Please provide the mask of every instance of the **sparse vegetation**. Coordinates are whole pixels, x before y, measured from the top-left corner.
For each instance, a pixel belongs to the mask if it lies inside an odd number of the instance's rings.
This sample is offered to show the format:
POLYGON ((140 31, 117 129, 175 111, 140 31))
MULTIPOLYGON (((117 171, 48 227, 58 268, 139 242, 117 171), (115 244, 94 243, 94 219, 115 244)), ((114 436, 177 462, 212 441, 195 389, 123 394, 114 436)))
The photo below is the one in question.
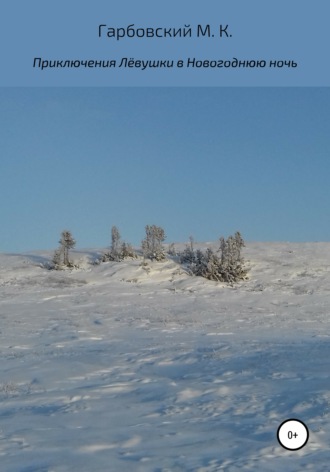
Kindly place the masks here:
POLYGON ((110 250, 103 255, 102 262, 113 261, 119 262, 125 259, 130 258, 135 258, 137 257, 135 253, 131 244, 121 241, 121 236, 117 227, 113 226, 111 230, 111 245, 110 250))
POLYGON ((222 236, 220 239, 220 246, 216 254, 210 247, 203 251, 199 249, 195 251, 192 238, 190 238, 190 243, 180 255, 180 259, 181 263, 186 264, 190 272, 194 275, 201 276, 207 279, 232 284, 246 278, 247 271, 244 266, 244 260, 241 254, 241 249, 245 246, 244 241, 240 233, 236 232, 234 236, 229 236, 226 241, 222 236))
POLYGON ((194 240, 192 236, 190 236, 189 239, 189 244, 187 244, 184 250, 180 255, 180 262, 184 264, 194 264, 196 261, 196 255, 194 249, 194 240))
MULTIPOLYGON (((230 236, 226 239, 222 237, 219 240, 219 247, 217 252, 210 248, 205 250, 199 249, 195 249, 195 242, 192 236, 189 237, 189 241, 184 250, 178 253, 175 248, 174 243, 170 244, 166 253, 173 257, 181 263, 191 275, 200 276, 210 280, 228 283, 232 285, 237 282, 246 278, 247 272, 241 252, 245 244, 240 232, 236 232, 234 236, 230 236)), ((150 268, 146 260, 162 262, 166 260, 167 258, 163 243, 166 238, 164 228, 154 225, 147 225, 145 228, 146 235, 141 244, 143 257, 143 261, 140 265, 149 272, 150 268)), ((130 244, 122 241, 120 233, 117 227, 113 226, 111 230, 111 245, 109 251, 104 253, 105 254, 93 264, 98 264, 102 262, 119 262, 125 259, 135 259, 138 257, 130 244)), ((69 250, 74 247, 76 243, 69 230, 64 230, 61 235, 60 246, 54 253, 51 269, 58 269, 68 267, 76 267, 69 258, 69 250)))
POLYGON ((177 252, 176 254, 176 251, 174 243, 171 243, 168 248, 168 255, 172 256, 176 256, 177 252))
POLYGON ((70 231, 64 230, 61 234, 61 238, 59 241, 60 247, 54 251, 54 255, 52 261, 53 265, 51 268, 58 270, 68 267, 71 268, 75 267, 74 263, 69 259, 69 250, 75 247, 76 242, 72 235, 70 231))
POLYGON ((152 260, 161 261, 166 260, 165 249, 162 244, 166 238, 164 229, 155 225, 147 225, 145 228, 146 233, 146 237, 142 242, 142 249, 144 258, 152 260))

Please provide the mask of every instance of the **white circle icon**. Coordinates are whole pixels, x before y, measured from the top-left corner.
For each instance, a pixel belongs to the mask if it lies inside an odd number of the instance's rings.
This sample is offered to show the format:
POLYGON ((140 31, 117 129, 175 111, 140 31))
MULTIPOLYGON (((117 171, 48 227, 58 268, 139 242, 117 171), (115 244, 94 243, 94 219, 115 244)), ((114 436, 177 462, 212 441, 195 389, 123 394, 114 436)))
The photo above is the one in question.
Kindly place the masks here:
POLYGON ((298 450, 302 448, 307 444, 309 436, 309 432, 307 427, 302 421, 295 419, 288 419, 283 422, 279 427, 277 433, 277 437, 279 442, 283 448, 293 451, 298 450))

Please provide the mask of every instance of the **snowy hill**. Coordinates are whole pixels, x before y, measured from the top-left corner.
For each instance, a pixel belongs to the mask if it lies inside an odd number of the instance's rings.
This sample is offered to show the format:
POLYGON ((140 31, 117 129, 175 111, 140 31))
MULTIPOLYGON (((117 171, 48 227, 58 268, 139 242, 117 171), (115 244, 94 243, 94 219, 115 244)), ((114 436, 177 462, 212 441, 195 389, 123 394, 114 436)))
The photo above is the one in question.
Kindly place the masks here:
POLYGON ((159 472, 172 471, 322 471, 329 470, 330 454, 330 376, 329 372, 330 344, 330 243, 248 243, 243 254, 249 271, 247 280, 232 286, 189 276, 174 258, 165 262, 151 262, 142 267, 140 259, 118 263, 90 264, 102 254, 101 250, 72 251, 81 268, 70 271, 50 271, 43 267, 53 254, 45 252, 0 255, 0 356, 0 446, 1 472, 135 471, 159 472), (276 440, 278 425, 287 418, 299 418, 309 427, 310 439, 303 449, 293 452, 283 449, 276 440))

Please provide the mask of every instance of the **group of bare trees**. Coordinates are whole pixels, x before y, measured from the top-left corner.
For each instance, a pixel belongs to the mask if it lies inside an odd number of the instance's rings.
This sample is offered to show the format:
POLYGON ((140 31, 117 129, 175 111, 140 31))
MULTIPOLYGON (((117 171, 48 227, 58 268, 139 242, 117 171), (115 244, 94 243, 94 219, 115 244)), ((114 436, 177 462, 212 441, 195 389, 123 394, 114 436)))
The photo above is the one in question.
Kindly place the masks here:
MULTIPOLYGON (((190 236, 189 243, 183 251, 177 253, 173 243, 168 247, 168 255, 175 258, 186 267, 187 271, 192 275, 201 276, 211 280, 233 284, 235 282, 245 279, 247 273, 241 252, 243 247, 245 246, 244 241, 240 233, 236 232, 234 236, 229 236, 226 240, 221 236, 219 247, 216 252, 210 248, 204 250, 194 248, 194 239, 190 236)), ((167 258, 165 249, 163 243, 166 238, 165 232, 163 228, 155 225, 147 225, 145 228, 146 235, 141 244, 142 253, 144 260, 148 259, 154 261, 163 261, 167 258)), ((129 258, 133 259, 138 257, 131 244, 122 241, 120 233, 117 227, 113 226, 111 230, 111 245, 109 250, 105 252, 99 262, 106 262, 110 261, 119 262, 129 258)), ((75 247, 76 242, 70 231, 64 230, 61 234, 60 244, 59 248, 55 251, 52 262, 52 268, 57 270, 59 269, 76 267, 69 257, 69 250, 75 247)))

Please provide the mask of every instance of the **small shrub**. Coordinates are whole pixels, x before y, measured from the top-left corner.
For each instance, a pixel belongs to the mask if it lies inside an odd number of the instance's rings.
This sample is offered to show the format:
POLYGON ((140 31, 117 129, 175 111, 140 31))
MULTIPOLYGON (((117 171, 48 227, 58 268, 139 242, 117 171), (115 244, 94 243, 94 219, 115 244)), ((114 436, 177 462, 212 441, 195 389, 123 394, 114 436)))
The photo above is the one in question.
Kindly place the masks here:
POLYGON ((162 261, 166 260, 165 249, 162 244, 166 238, 164 229, 155 225, 147 225, 145 228, 146 233, 146 237, 142 242, 142 250, 144 258, 150 259, 151 260, 162 261))
POLYGON ((76 246, 76 242, 72 235, 70 231, 64 230, 61 234, 61 238, 59 241, 60 247, 55 250, 52 260, 52 264, 49 269, 59 270, 65 268, 72 268, 77 267, 69 258, 69 250, 76 246))
POLYGON ((177 255, 174 243, 171 243, 168 248, 168 255, 173 256, 173 257, 177 255))
POLYGON ((130 243, 123 242, 121 246, 120 253, 120 255, 122 259, 129 259, 127 258, 136 259, 137 257, 137 256, 133 248, 130 243))
POLYGON ((121 237, 118 228, 115 226, 113 226, 111 232, 111 240, 112 238, 111 244, 110 251, 105 253, 102 258, 102 262, 113 261, 119 262, 125 259, 130 258, 135 258, 137 257, 134 251, 132 246, 128 243, 124 242, 121 242, 121 237))
POLYGON ((180 262, 183 264, 195 264, 196 262, 196 256, 194 248, 194 240, 192 236, 190 236, 189 240, 189 244, 187 244, 185 248, 180 254, 180 262))
POLYGON ((200 250, 195 251, 192 245, 186 247, 180 257, 181 262, 187 264, 189 272, 194 275, 201 276, 210 280, 228 283, 232 285, 240 280, 244 280, 246 276, 247 271, 244 266, 244 261, 241 255, 241 250, 245 245, 241 235, 238 231, 234 236, 229 236, 227 240, 220 238, 220 247, 216 254, 210 247, 204 252, 200 250))

